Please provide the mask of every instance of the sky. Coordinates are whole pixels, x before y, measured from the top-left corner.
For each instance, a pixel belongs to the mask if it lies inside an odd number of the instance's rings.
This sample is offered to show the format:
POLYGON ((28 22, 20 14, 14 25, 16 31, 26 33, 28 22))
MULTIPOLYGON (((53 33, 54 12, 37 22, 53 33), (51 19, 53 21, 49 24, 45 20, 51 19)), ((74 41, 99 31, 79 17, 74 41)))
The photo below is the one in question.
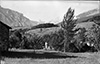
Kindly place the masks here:
POLYGON ((58 22, 62 21, 64 15, 67 11, 70 6, 72 9, 75 9, 75 16, 86 11, 91 10, 97 8, 99 8, 100 4, 99 4, 100 2, 98 1, 0 1, 0 3, 2 7, 11 9, 17 11, 21 13, 25 16, 31 20, 41 22, 41 23, 44 22, 58 23, 58 22))

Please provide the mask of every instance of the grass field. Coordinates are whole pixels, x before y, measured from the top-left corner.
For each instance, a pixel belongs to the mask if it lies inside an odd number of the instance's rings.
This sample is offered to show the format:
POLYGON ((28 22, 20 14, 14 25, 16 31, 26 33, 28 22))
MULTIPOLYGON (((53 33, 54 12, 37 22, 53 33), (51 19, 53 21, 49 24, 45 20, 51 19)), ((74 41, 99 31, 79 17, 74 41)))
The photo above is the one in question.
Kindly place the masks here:
POLYGON ((5 57, 5 64, 100 64, 100 53, 99 52, 97 53, 71 53, 67 52, 65 53, 53 51, 37 51, 33 52, 35 51, 31 51, 21 50, 23 51, 19 50, 21 51, 13 51, 7 52, 3 52, 3 56, 5 57))

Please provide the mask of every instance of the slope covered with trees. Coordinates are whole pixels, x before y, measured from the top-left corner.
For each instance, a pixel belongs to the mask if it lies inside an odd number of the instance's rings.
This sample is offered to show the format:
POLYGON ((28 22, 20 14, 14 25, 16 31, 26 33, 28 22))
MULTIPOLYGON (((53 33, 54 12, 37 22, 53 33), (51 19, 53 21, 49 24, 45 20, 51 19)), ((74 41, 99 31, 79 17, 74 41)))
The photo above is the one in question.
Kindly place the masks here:
POLYGON ((98 21, 100 21, 99 17, 100 17, 99 15, 95 15, 90 18, 87 18, 89 19, 84 21, 86 22, 77 23, 78 19, 73 19, 74 17, 74 10, 70 8, 69 8, 67 13, 64 16, 63 21, 62 23, 58 25, 46 24, 42 24, 32 27, 32 30, 29 31, 25 30, 28 32, 23 33, 22 34, 20 30, 19 33, 15 33, 17 32, 16 30, 10 34, 10 41, 9 46, 10 48, 14 47, 18 48, 31 49, 29 48, 34 49, 43 49, 44 47, 44 43, 47 42, 49 46, 55 50, 57 50, 67 52, 78 52, 95 51, 99 51, 100 49, 100 27, 98 23, 94 23, 98 21), (34 28, 38 28, 39 29, 34 29, 34 28))

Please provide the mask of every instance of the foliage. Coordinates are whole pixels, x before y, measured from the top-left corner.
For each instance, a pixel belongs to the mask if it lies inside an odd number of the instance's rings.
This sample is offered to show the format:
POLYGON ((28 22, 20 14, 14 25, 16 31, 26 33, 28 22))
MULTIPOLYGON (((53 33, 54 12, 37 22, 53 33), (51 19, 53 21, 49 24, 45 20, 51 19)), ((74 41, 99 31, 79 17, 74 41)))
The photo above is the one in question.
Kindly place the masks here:
POLYGON ((30 49, 34 49, 43 48, 42 45, 42 41, 43 43, 42 39, 43 38, 35 34, 33 35, 28 33, 22 34, 18 31, 19 32, 16 31, 14 32, 12 32, 12 34, 10 36, 9 42, 10 40, 9 44, 9 48, 19 48, 30 49))
POLYGON ((59 31, 54 33, 50 35, 50 42, 49 40, 50 45, 52 45, 55 50, 57 50, 62 51, 63 49, 63 45, 62 41, 64 40, 64 32, 61 28, 59 31))
POLYGON ((93 25, 90 29, 85 30, 87 29, 83 28, 79 28, 79 30, 76 35, 75 37, 74 35, 75 41, 74 39, 75 43, 74 41, 76 48, 77 46, 77 48, 79 52, 83 52, 84 50, 84 52, 89 51, 95 51, 100 50, 100 41, 99 43, 100 39, 100 29, 98 25, 94 24, 93 25))
POLYGON ((64 16, 63 23, 61 25, 62 29, 63 27, 65 34, 64 32, 65 37, 64 44, 64 52, 69 50, 69 45, 71 41, 73 38, 75 31, 74 33, 73 29, 75 26, 76 20, 72 19, 74 18, 74 9, 73 11, 70 7, 68 10, 68 11, 64 16))
POLYGON ((19 31, 15 31, 11 33, 10 32, 9 43, 9 48, 14 48, 12 47, 19 48, 20 46, 20 44, 22 36, 20 32, 19 31))
POLYGON ((47 34, 43 36, 43 42, 47 42, 48 43, 50 47, 52 47, 56 50, 60 50, 60 52, 63 48, 63 43, 62 42, 64 39, 64 34, 62 29, 59 29, 61 30, 54 32, 56 33, 47 34))
POLYGON ((78 52, 81 51, 81 50, 85 43, 84 42, 86 41, 86 37, 85 32, 86 34, 86 29, 84 28, 79 28, 78 32, 77 30, 75 37, 74 35, 74 42, 73 40, 75 47, 76 47, 78 52))
MULTIPOLYGON (((33 35, 28 33, 22 34, 19 32, 13 32, 10 36, 10 47, 20 48, 29 49, 43 49, 45 41, 46 42, 47 42, 50 47, 54 48, 54 50, 64 51, 64 44, 66 41, 65 34, 65 30, 61 29, 58 31, 56 31, 55 33, 47 34, 43 35, 45 36, 38 36, 37 34, 33 34, 33 35)), ((66 43, 70 46, 66 46, 68 52, 81 52, 83 50, 87 51, 85 50, 87 49, 82 49, 87 46, 86 43, 87 42, 89 42, 91 44, 93 43, 94 44, 94 48, 98 50, 100 50, 100 42, 99 44, 100 38, 100 28, 98 26, 92 25, 94 26, 87 30, 84 28, 79 28, 74 30, 77 30, 72 32, 75 33, 71 36, 68 37, 72 38, 69 43, 66 43)), ((86 48, 88 49, 91 47, 86 48)))
POLYGON ((86 35, 87 35, 87 40, 89 41, 90 45, 93 44, 96 49, 99 50, 100 50, 100 27, 97 25, 93 24, 93 25, 88 31, 86 35))
MULTIPOLYGON (((94 50, 92 49, 100 50, 100 27, 96 25, 94 25, 89 29, 86 30, 85 28, 78 28, 74 29, 76 25, 76 21, 78 21, 74 19, 74 10, 70 8, 69 8, 67 13, 64 16, 63 21, 61 25, 62 28, 58 31, 56 31, 50 34, 46 34, 42 36, 40 36, 36 34, 34 34, 26 33, 26 31, 38 28, 41 28, 41 32, 42 30, 42 28, 55 27, 58 27, 58 25, 50 24, 52 23, 40 24, 38 25, 28 29, 21 29, 17 31, 12 32, 10 35, 10 40, 9 47, 13 48, 13 47, 17 48, 32 49, 43 49, 44 45, 45 47, 45 42, 47 42, 50 47, 54 48, 54 50, 64 51, 71 52, 81 52, 82 50, 87 51, 86 49, 89 49, 94 50), (89 45, 86 44, 89 43, 89 45)), ((93 20, 91 21, 99 20, 99 18, 94 18, 93 16, 93 19, 89 19, 90 21, 93 20)))
POLYGON ((53 27, 57 27, 59 26, 52 23, 43 23, 45 24, 40 24, 32 27, 31 29, 43 28, 48 28, 53 27))

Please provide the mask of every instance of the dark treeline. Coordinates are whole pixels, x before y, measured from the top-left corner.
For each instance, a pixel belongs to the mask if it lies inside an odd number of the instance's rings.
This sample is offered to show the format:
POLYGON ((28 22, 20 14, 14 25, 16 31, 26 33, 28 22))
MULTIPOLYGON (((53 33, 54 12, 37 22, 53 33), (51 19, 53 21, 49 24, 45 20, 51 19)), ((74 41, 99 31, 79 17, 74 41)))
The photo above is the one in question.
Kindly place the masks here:
POLYGON ((40 24, 32 27, 31 29, 43 28, 55 27, 59 27, 59 26, 52 23, 46 23, 44 24, 40 24))

